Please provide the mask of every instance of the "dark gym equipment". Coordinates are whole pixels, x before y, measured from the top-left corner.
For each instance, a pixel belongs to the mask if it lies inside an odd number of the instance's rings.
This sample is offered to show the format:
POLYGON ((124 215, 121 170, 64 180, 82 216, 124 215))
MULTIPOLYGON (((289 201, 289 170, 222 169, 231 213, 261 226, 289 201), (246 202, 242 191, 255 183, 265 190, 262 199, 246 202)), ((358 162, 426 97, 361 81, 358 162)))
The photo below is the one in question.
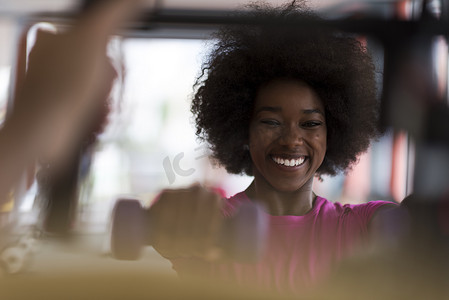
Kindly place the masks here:
MULTIPOLYGON (((218 246, 224 250, 226 256, 238 261, 245 262, 250 262, 257 261, 263 253, 268 227, 268 216, 259 205, 249 202, 241 205, 234 216, 225 220, 218 241, 218 246)), ((134 260, 139 258, 142 248, 147 245, 152 245, 152 235, 155 230, 159 230, 151 222, 151 209, 143 208, 139 200, 131 199, 119 199, 114 208, 112 221, 111 242, 111 249, 113 257, 123 260, 134 260)))

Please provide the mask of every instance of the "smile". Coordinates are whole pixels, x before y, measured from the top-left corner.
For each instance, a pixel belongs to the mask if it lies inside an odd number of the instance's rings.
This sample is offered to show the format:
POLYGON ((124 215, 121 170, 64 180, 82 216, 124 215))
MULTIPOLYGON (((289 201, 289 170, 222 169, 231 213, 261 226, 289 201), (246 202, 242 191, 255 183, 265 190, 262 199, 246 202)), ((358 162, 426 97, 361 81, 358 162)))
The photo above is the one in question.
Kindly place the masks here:
POLYGON ((293 159, 289 159, 278 157, 271 157, 273 161, 279 165, 281 165, 289 167, 294 167, 299 166, 303 164, 306 158, 305 156, 301 156, 301 157, 293 159))

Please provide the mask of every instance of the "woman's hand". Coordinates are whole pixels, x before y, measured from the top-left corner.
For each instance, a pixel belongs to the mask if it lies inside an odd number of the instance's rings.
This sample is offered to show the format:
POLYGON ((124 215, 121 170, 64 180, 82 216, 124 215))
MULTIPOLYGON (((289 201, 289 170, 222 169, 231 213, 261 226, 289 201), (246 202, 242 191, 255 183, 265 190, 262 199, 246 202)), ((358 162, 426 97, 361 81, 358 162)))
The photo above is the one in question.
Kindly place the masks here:
POLYGON ((204 188, 198 185, 196 185, 185 189, 171 190, 164 190, 160 195, 156 202, 152 205, 149 211, 150 215, 150 226, 158 229, 151 232, 151 238, 153 247, 163 256, 167 258, 195 257, 211 261, 222 258, 223 254, 223 250, 217 246, 224 219, 222 212, 224 201, 219 195, 204 188))

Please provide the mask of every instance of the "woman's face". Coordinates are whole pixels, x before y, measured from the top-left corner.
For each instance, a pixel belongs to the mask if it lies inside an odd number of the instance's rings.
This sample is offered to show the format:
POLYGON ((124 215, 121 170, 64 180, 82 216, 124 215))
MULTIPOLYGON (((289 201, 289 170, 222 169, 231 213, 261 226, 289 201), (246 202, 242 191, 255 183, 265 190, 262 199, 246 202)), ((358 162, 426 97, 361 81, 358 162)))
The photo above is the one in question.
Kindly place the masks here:
POLYGON ((276 80, 263 87, 259 91, 255 101, 255 106, 249 129, 249 149, 253 164, 253 171, 257 185, 264 184, 273 189, 284 192, 291 192, 311 187, 314 174, 323 161, 326 150, 326 137, 327 133, 324 107, 318 95, 307 85, 299 81, 287 80, 276 80))

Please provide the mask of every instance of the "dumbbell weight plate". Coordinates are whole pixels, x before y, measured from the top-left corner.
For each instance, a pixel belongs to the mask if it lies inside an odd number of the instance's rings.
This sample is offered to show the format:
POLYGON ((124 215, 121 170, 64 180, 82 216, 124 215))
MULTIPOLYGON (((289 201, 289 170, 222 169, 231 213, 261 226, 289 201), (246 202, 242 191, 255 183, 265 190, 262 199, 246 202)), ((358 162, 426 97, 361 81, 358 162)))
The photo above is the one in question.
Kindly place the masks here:
POLYGON ((140 257, 142 248, 146 244, 145 240, 146 234, 145 211, 138 200, 130 199, 120 199, 116 202, 113 213, 111 237, 111 250, 113 257, 122 260, 135 260, 140 257))
POLYGON ((252 202, 248 202, 241 205, 235 215, 226 221, 225 226, 225 230, 222 231, 219 244, 224 248, 226 253, 236 261, 247 263, 256 262, 261 258, 265 250, 268 227, 268 217, 260 205, 252 202))

